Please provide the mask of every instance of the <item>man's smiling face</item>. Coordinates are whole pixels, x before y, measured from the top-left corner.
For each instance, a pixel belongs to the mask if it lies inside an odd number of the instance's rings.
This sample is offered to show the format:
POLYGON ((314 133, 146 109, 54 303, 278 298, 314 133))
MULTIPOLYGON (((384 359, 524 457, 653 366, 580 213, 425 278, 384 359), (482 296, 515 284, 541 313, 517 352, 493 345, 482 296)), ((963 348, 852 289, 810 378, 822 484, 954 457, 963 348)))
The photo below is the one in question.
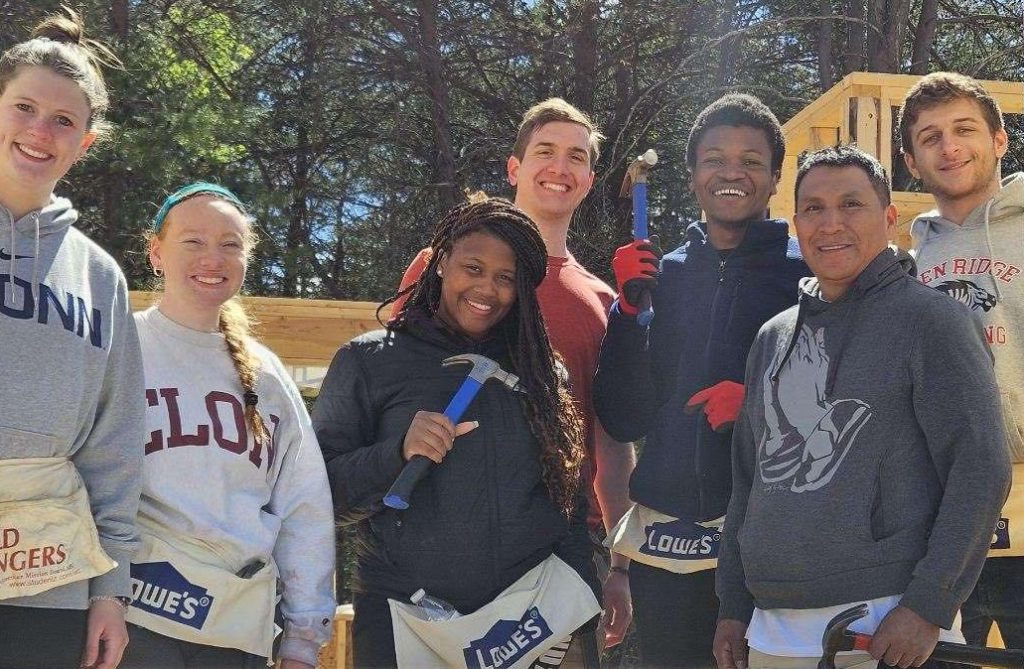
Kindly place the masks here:
POLYGON ((691 188, 709 223, 729 225, 742 223, 764 217, 769 199, 776 191, 778 175, 771 170, 772 151, 767 135, 763 130, 747 126, 720 125, 710 128, 701 138, 697 148, 691 181, 691 188))
POLYGON ((507 162, 509 183, 516 188, 515 203, 538 224, 568 222, 573 213, 589 192, 594 180, 594 174, 590 161, 590 133, 584 126, 572 122, 554 121, 545 124, 534 131, 526 147, 522 160, 512 155, 507 162))

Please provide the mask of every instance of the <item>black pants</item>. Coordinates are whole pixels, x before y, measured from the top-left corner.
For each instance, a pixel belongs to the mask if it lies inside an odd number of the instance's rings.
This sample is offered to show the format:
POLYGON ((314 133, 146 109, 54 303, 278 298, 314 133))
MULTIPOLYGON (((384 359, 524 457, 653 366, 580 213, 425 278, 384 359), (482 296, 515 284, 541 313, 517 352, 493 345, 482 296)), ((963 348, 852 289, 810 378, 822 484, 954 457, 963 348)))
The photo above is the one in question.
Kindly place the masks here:
POLYGON ((86 635, 87 611, 4 606, 0 604, 0 669, 76 669, 80 666, 86 635))
POLYGON ((267 665, 266 659, 235 649, 208 646, 177 640, 128 623, 129 644, 119 669, 266 669, 267 665))
POLYGON ((644 669, 691 668, 715 667, 712 648, 718 613, 719 602, 715 592, 715 570, 706 570, 690 574, 677 574, 633 561, 630 567, 630 586, 634 610, 634 619, 640 644, 641 664, 644 669))
POLYGON ((997 623, 1006 648, 1024 649, 1024 557, 1001 557, 987 559, 975 588, 961 609, 963 633, 968 644, 975 645, 985 645, 993 622, 997 623))
POLYGON ((352 633, 353 653, 355 669, 394 669, 397 665, 390 610, 386 597, 354 592, 354 617, 352 625, 352 633))

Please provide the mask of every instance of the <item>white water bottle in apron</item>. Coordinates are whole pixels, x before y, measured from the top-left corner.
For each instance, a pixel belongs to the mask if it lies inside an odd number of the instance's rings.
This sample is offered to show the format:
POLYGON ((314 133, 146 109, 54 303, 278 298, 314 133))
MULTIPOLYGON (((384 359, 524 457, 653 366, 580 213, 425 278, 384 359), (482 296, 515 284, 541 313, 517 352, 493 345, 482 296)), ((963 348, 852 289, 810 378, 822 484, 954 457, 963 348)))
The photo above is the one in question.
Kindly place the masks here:
POLYGON ((430 596, 426 594, 425 590, 421 588, 410 597, 410 601, 418 607, 425 615, 427 619, 434 622, 452 620, 461 616, 459 612, 449 603, 441 599, 430 596))

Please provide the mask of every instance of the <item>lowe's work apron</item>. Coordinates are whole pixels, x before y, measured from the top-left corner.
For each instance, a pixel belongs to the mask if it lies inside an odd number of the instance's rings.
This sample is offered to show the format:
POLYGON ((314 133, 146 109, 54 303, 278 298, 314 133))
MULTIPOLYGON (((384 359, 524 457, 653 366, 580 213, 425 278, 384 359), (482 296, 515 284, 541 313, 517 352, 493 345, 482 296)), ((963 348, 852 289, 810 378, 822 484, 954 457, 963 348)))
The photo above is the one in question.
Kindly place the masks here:
POLYGON ((265 658, 270 658, 275 634, 274 611, 277 600, 277 568, 271 556, 257 563, 247 577, 238 575, 216 554, 193 539, 163 530, 143 526, 141 536, 142 544, 131 566, 132 603, 126 615, 126 620, 162 635, 196 644, 236 649, 265 658))
POLYGON ((552 555, 507 588, 491 602, 473 613, 447 621, 429 621, 419 607, 389 599, 398 669, 525 669, 601 611, 592 591, 574 570, 556 556, 552 555))
POLYGON ((1010 492, 1001 512, 999 520, 994 530, 988 558, 1024 556, 1024 463, 1012 464, 1012 482, 1010 492))
POLYGON ((717 567, 724 517, 703 523, 687 522, 634 503, 612 530, 604 544, 614 552, 621 554, 641 563, 675 573, 692 573, 717 567))
POLYGON ((65 458, 22 458, 0 460, 0 600, 32 596, 59 586, 95 577, 114 569, 117 565, 102 549, 85 486, 73 463, 65 458))

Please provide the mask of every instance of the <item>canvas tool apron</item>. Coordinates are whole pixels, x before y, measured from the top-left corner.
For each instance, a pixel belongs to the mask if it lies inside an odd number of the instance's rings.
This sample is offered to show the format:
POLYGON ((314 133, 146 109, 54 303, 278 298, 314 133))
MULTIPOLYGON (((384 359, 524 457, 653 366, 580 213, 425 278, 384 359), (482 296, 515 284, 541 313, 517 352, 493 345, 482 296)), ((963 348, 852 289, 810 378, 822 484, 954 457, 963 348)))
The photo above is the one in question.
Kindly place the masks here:
POLYGON ((59 586, 95 577, 114 569, 117 565, 102 549, 85 486, 74 465, 67 458, 49 458, 0 459, 0 600, 32 596, 59 586))
POLYGON ((447 621, 429 621, 419 607, 389 599, 398 669, 524 669, 601 611, 591 590, 575 571, 556 556, 552 555, 525 574, 488 604, 471 614, 447 621))
POLYGON ((270 658, 275 634, 274 615, 278 571, 272 558, 268 556, 249 577, 241 577, 216 553, 196 540, 167 530, 143 525, 141 529, 142 544, 131 566, 132 593, 133 601, 126 615, 128 621, 162 635, 197 644, 236 649, 265 658, 270 658))
POLYGON ((988 557, 1009 557, 1024 556, 1024 463, 1012 464, 1012 482, 1009 495, 1000 514, 1000 518, 994 530, 988 557))
POLYGON ((716 568, 724 518, 702 523, 683 521, 635 503, 613 528, 605 543, 611 550, 638 562, 675 573, 691 573, 716 568))

